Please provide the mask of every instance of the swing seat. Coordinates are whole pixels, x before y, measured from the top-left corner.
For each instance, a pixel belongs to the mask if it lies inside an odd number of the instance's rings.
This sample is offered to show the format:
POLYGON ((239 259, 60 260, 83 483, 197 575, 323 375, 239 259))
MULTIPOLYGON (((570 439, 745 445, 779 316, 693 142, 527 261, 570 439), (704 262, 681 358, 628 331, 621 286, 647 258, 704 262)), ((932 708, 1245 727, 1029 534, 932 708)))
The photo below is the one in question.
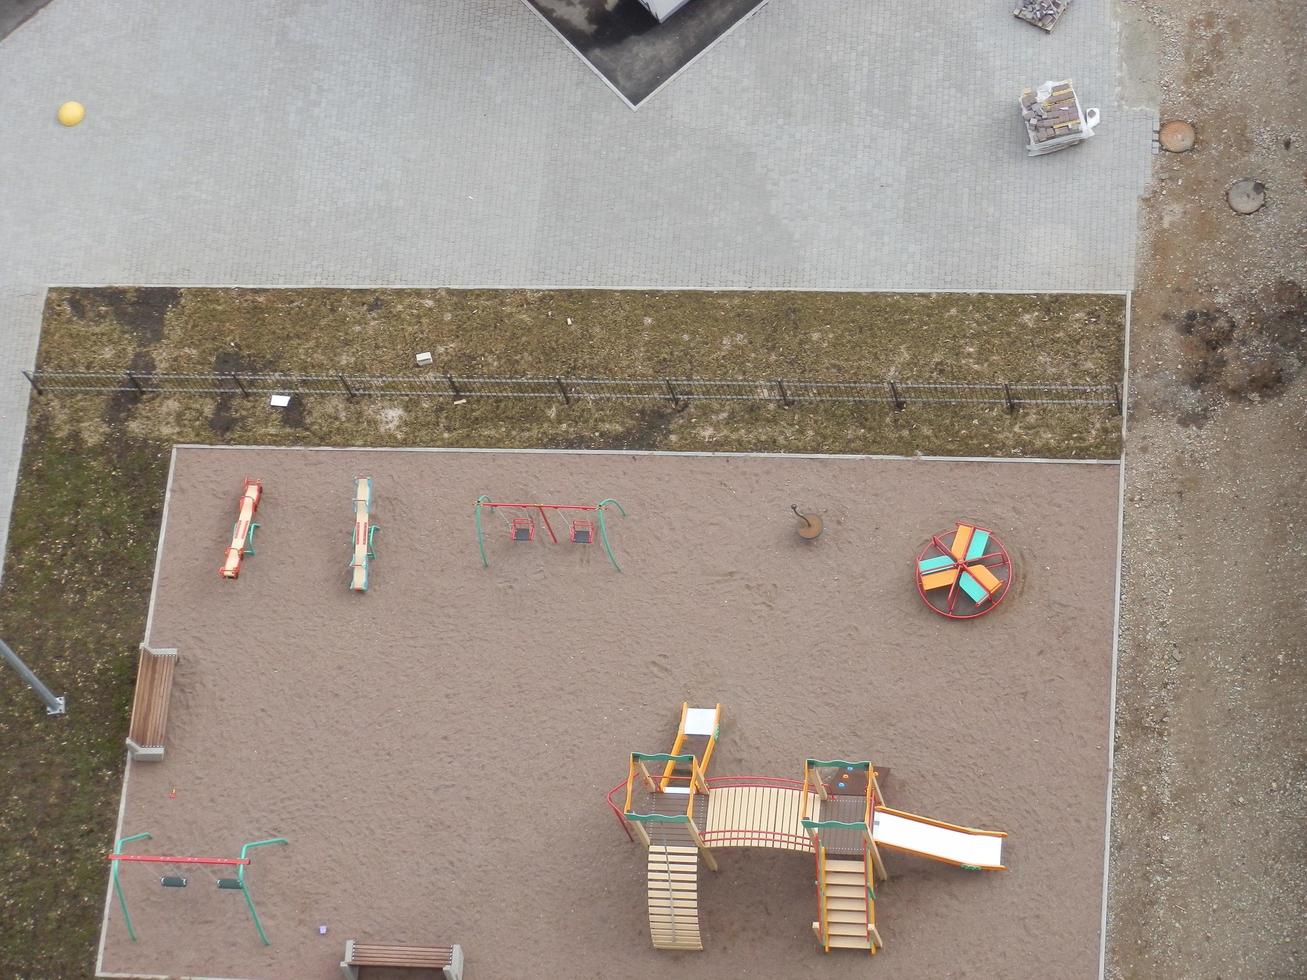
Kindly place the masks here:
POLYGON ((160 878, 160 882, 161 886, 171 888, 182 888, 186 887, 188 883, 188 879, 182 876, 170 875, 165 875, 160 878))
POLYGON ((228 879, 217 879, 217 886, 219 890, 243 890, 243 884, 239 879, 232 878, 228 879))
POLYGON ((529 542, 534 540, 535 534, 535 524, 533 519, 529 517, 517 517, 510 520, 509 534, 511 540, 529 542))
POLYGON ((571 522, 569 538, 572 543, 591 544, 595 538, 595 526, 593 522, 585 519, 576 519, 571 522))

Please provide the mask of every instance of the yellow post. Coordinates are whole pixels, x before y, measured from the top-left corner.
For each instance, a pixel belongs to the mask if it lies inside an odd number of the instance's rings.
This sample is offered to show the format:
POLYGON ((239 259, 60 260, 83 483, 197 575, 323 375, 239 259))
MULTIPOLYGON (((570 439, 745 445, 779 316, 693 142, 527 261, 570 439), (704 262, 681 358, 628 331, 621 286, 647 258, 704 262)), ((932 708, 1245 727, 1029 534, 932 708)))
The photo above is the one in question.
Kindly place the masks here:
POLYGON ((692 758, 691 769, 691 783, 692 793, 696 789, 704 795, 709 795, 710 790, 705 777, 703 767, 698 764, 697 760, 692 758))
POLYGON ((818 880, 817 885, 819 900, 819 938, 823 946, 823 952, 829 952, 829 926, 827 920, 825 870, 825 848, 815 842, 816 835, 814 831, 814 845, 817 851, 818 871, 818 880))
POLYGON ((637 765, 646 789, 650 792, 658 792, 659 788, 657 784, 649 772, 643 760, 639 760, 636 764, 637 765))
POLYGON ((719 870, 716 860, 712 855, 702 837, 692 817, 690 815, 687 825, 693 839, 706 866, 715 873, 719 870))
POLYGON ((874 871, 879 877, 880 880, 885 881, 889 880, 889 876, 886 870, 874 840, 868 836, 867 845, 874 871))
MULTIPOLYGON (((820 778, 818 773, 815 781, 816 785, 816 790, 819 800, 826 801, 829 797, 826 788, 822 780, 820 778)), ((805 761, 805 782, 808 782, 808 767, 805 761)))
POLYGON ((651 846, 651 841, 646 829, 641 821, 628 821, 629 824, 634 827, 643 846, 647 851, 651 846))

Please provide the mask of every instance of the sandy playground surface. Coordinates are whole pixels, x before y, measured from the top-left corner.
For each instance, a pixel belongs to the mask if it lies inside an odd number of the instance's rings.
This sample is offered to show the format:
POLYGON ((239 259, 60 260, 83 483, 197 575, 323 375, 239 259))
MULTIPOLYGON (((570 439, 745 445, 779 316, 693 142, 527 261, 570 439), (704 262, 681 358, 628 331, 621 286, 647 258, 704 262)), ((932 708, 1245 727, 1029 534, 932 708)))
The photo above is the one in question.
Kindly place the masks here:
POLYGON ((281 834, 291 844, 254 851, 249 886, 273 945, 262 947, 238 892, 217 891, 215 868, 186 867, 187 889, 160 889, 161 865, 125 865, 123 880, 140 941, 130 943, 116 905, 108 913, 103 973, 315 980, 336 977, 345 940, 465 946, 468 979, 654 977, 672 969, 686 980, 782 975, 822 977, 1086 977, 1098 971, 1118 491, 1116 465, 574 454, 178 448, 175 458, 149 642, 180 650, 164 761, 130 766, 121 833, 153 832, 134 852, 234 856, 242 843, 281 834), (1007 831, 1006 873, 975 873, 891 852, 876 908, 883 953, 820 952, 809 929, 815 910, 810 856, 757 849, 719 850, 720 874, 701 873, 702 953, 657 953, 648 942, 642 849, 629 843, 604 801, 633 751, 668 751, 681 702, 724 705, 722 734, 710 773, 800 778, 805 757, 871 759, 890 805, 947 821, 1007 831), (929 535, 962 517, 996 529, 1017 563, 1016 585, 994 615, 953 624, 927 611, 912 586, 911 563, 929 535), (511 543, 502 517, 488 520, 489 570, 479 566, 471 503, 482 492, 497 498, 592 503, 615 496, 630 516, 611 515, 611 538, 624 571, 614 571, 598 547, 511 543), (374 477, 377 557, 368 595, 347 591, 353 476, 374 477), (216 575, 245 475, 265 481, 256 551, 234 583, 216 575), (797 539, 791 502, 824 515, 827 531, 814 545, 797 539))

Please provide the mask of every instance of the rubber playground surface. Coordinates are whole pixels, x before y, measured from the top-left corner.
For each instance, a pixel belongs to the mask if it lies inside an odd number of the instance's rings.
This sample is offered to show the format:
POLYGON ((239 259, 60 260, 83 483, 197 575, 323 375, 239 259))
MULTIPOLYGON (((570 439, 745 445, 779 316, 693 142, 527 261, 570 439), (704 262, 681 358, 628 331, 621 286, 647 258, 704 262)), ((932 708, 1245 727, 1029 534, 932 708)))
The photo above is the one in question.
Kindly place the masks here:
POLYGON ((677 976, 700 980, 769 974, 822 977, 1089 976, 1097 972, 1102 894, 1119 468, 1114 464, 548 453, 177 448, 147 641, 179 650, 163 761, 130 764, 119 834, 152 833, 127 852, 235 857, 244 843, 281 836, 290 844, 253 850, 245 880, 272 945, 262 946, 240 893, 216 888, 222 867, 125 864, 122 884, 139 941, 130 942, 116 902, 108 907, 100 973, 306 980, 337 978, 345 941, 464 946, 468 978, 677 976), (889 806, 968 826, 1006 831, 1003 872, 974 872, 887 851, 890 880, 876 889, 882 953, 820 952, 810 928, 816 912, 811 855, 756 848, 715 850, 721 871, 699 875, 701 953, 656 952, 649 943, 643 849, 629 842, 603 797, 625 774, 630 751, 668 752, 684 702, 724 708, 710 774, 802 778, 804 758, 871 760, 889 806), (914 587, 913 563, 929 539, 966 517, 1000 534, 1015 568, 1009 595, 990 616, 953 623, 928 610, 914 587), (605 512, 618 572, 600 546, 568 542, 569 515, 550 516, 560 543, 551 544, 537 512, 534 541, 510 540, 510 512, 486 512, 486 569, 478 552, 472 504, 483 493, 496 500, 591 504, 614 497, 626 510, 605 512), (371 476, 376 548, 366 595, 348 590, 356 477, 371 476), (246 476, 263 481, 254 548, 234 582, 218 576, 246 476), (800 541, 791 503, 825 520, 817 541, 800 541), (160 888, 161 874, 186 876, 187 888, 160 888))

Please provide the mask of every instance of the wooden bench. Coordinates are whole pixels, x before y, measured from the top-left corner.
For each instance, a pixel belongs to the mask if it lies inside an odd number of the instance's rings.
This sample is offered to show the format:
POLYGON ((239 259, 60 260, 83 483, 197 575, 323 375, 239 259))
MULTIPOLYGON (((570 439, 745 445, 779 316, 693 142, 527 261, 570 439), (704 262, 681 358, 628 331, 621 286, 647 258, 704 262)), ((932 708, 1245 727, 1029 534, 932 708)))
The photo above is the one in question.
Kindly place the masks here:
POLYGON ((463 980, 463 953, 460 945, 427 947, 364 943, 351 939, 346 942, 345 958, 340 965, 344 976, 350 980, 359 980, 359 969, 371 967, 418 970, 440 970, 445 980, 463 980))
POLYGON ((177 649, 153 650, 142 644, 140 651, 137 677, 127 744, 133 760, 159 761, 164 755, 164 739, 167 723, 173 674, 178 658, 177 649))

